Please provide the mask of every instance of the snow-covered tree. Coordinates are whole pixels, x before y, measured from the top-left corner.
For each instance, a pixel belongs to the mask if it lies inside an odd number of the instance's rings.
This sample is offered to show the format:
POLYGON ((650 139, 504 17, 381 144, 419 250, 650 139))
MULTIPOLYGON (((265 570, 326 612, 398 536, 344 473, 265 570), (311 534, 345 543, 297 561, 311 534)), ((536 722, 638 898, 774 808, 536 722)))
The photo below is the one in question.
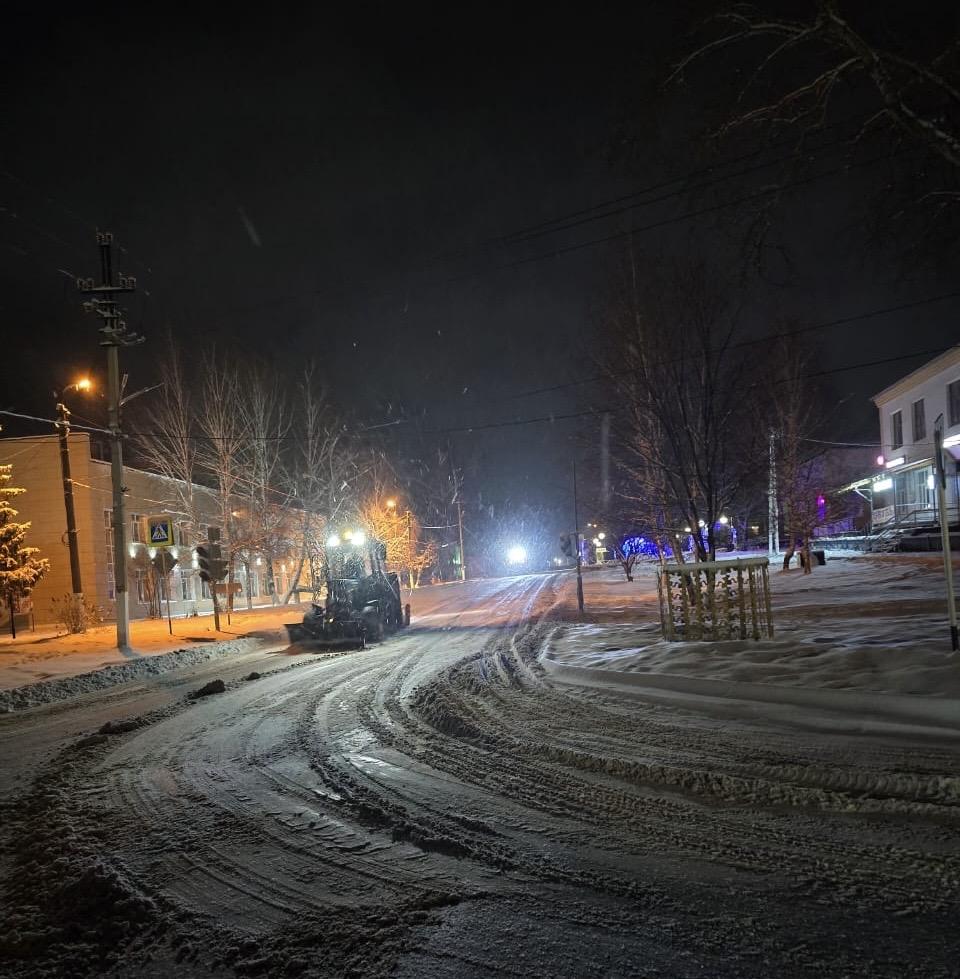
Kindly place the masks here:
POLYGON ((48 559, 35 557, 39 552, 39 548, 26 546, 25 541, 31 522, 17 522, 18 511, 10 504, 12 499, 25 493, 25 489, 9 485, 12 478, 12 465, 1 465, 0 470, 0 596, 9 610, 11 623, 11 635, 16 638, 15 615, 19 610, 23 599, 27 597, 49 568, 48 559))

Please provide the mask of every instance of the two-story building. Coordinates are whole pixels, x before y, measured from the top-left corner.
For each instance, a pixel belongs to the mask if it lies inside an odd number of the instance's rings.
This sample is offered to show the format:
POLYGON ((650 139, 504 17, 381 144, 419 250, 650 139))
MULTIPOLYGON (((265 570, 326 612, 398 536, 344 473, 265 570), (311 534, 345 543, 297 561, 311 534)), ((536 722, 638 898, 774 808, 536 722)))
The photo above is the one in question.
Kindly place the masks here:
POLYGON ((889 528, 929 528, 939 523, 935 487, 934 438, 935 425, 942 425, 947 481, 946 498, 949 522, 954 525, 958 518, 958 461, 960 457, 960 348, 958 344, 886 388, 873 398, 879 413, 882 453, 877 459, 877 470, 868 483, 872 500, 872 522, 874 533, 889 528))
MULTIPOLYGON (((200 579, 194 545, 206 537, 207 526, 219 524, 217 498, 209 488, 195 484, 192 488, 200 523, 194 528, 182 511, 183 486, 176 480, 125 465, 124 479, 129 612, 132 618, 142 618, 165 611, 168 588, 172 615, 205 614, 213 610, 209 586, 200 579), (146 518, 161 515, 173 516, 176 546, 170 550, 179 562, 169 577, 158 576, 152 562, 155 552, 146 537, 146 518)), ((35 622, 42 624, 56 622, 54 602, 72 591, 58 435, 0 439, 0 463, 13 465, 12 484, 27 491, 14 500, 21 521, 31 521, 26 543, 40 548, 40 554, 50 561, 50 570, 32 593, 35 622)), ((68 443, 83 594, 109 617, 115 617, 115 597, 111 468, 101 445, 84 433, 70 433, 68 443)), ((294 556, 253 554, 235 562, 236 606, 270 604, 285 593, 300 564, 294 556)))

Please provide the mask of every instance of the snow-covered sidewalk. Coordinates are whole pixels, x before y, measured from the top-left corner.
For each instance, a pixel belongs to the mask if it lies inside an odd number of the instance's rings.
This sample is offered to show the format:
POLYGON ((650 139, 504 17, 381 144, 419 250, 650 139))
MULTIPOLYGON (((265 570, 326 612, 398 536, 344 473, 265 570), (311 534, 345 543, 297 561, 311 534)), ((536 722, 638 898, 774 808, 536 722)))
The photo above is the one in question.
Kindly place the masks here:
POLYGON ((173 636, 169 633, 167 620, 135 620, 130 627, 131 651, 123 654, 116 647, 116 628, 114 624, 98 626, 82 634, 24 633, 14 641, 0 642, 0 692, 38 683, 71 678, 106 669, 131 680, 138 675, 146 676, 164 670, 160 663, 151 665, 149 661, 157 657, 165 657, 165 669, 182 660, 182 665, 230 652, 253 648, 258 644, 281 643, 285 638, 284 623, 300 621, 304 606, 288 605, 234 612, 228 625, 226 613, 221 615, 221 631, 216 633, 212 615, 173 620, 173 636), (165 655, 171 653, 183 654, 172 659, 165 655))
POLYGON ((951 651, 946 619, 942 567, 939 556, 834 557, 811 575, 771 570, 771 584, 776 632, 774 640, 717 642, 667 642, 661 638, 652 568, 643 570, 632 587, 610 570, 585 578, 587 610, 596 612, 594 622, 568 625, 557 631, 543 652, 544 664, 555 672, 610 680, 627 686, 677 690, 704 695, 819 705, 827 709, 888 709, 897 714, 923 714, 960 727, 960 655, 951 651), (922 698, 927 706, 912 702, 922 698))

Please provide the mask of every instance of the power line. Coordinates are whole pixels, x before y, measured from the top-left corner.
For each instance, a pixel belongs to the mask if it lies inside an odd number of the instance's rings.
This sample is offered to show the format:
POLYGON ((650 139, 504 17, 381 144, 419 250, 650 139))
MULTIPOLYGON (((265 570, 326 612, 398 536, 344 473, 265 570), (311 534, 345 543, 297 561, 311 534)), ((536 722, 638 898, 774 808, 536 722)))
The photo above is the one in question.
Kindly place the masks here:
MULTIPOLYGON (((872 165, 908 151, 901 151, 897 153, 888 153, 863 161, 794 180, 780 185, 663 220, 555 249, 551 251, 495 266, 488 271, 501 271, 519 267, 526 264, 560 256, 571 252, 605 243, 649 230, 653 230, 683 221, 713 213, 728 207, 752 202, 780 191, 804 185, 857 167, 872 165)), ((446 280, 446 284, 474 277, 480 273, 466 273, 446 280)))
MULTIPOLYGON (((880 308, 776 333, 755 339, 738 341, 729 345, 726 350, 738 349, 775 340, 837 326, 850 324, 867 319, 960 297, 960 290, 880 308)), ((579 386, 622 374, 628 374, 632 371, 594 374, 588 377, 510 395, 507 399, 519 399, 579 386)), ((676 359, 668 358, 661 361, 654 361, 652 365, 671 362, 676 359)), ((707 351, 707 355, 723 353, 723 350, 707 351)), ((892 358, 891 360, 877 361, 877 364, 891 362, 900 358, 892 358)), ((835 371, 823 371, 824 375, 835 371)), ((934 352, 942 352, 943 347, 934 352)))
MULTIPOLYGON (((664 194, 647 200, 639 201, 591 215, 580 212, 581 216, 573 215, 563 223, 564 219, 558 218, 544 224, 556 226, 539 229, 535 227, 524 233, 514 233, 501 240, 503 245, 513 245, 580 226, 592 222, 612 217, 669 200, 682 195, 710 188, 726 181, 753 174, 796 158, 796 154, 790 154, 761 163, 690 186, 683 186, 664 194)), ((818 147, 819 150, 831 149, 847 141, 839 139, 818 147)), ((665 187, 677 182, 689 179, 689 175, 659 185, 665 187)), ((641 196, 642 192, 619 199, 628 200, 633 197, 641 196)), ((598 210, 605 205, 597 205, 593 210, 598 210)))
MULTIPOLYGON (((515 240, 525 238, 542 229, 589 214, 599 209, 612 207, 702 175, 712 173, 757 157, 767 150, 789 142, 795 142, 793 137, 786 136, 763 147, 727 160, 692 169, 674 178, 662 180, 630 193, 613 198, 496 236, 448 254, 454 257, 475 249, 497 244, 512 244, 515 240)), ((819 132, 826 132, 844 126, 855 117, 851 116, 825 126, 819 132)), ((787 161, 796 157, 796 153, 759 165, 764 167, 787 161)), ((817 150, 829 149, 847 140, 841 139, 813 148, 817 150)), ((718 178, 722 180, 751 173, 753 167, 743 171, 718 178)), ((680 188, 676 193, 681 193, 691 188, 680 188)))
MULTIPOLYGON (((548 422, 554 422, 621 411, 619 405, 559 414, 555 413, 535 417, 436 429, 424 429, 421 434, 426 435, 465 433, 548 422)), ((921 357, 938 355, 950 349, 942 347, 934 348, 871 361, 866 361, 813 372, 805 372, 802 376, 812 378, 853 370, 864 369, 921 357)), ((245 442, 300 440, 294 432, 281 435, 259 436, 248 435, 226 436, 191 435, 177 436, 193 441, 214 441, 219 438, 245 442)), ((53 425, 57 424, 56 420, 2 410, 0 414, 22 419, 53 425)), ((157 438, 168 437, 162 432, 132 431, 123 433, 127 438, 157 438)), ((55 436, 24 436, 12 438, 8 441, 48 440, 55 436)), ((107 430, 71 424, 71 428, 79 428, 105 434, 112 434, 107 430)), ((755 343, 764 341, 745 341, 745 343, 755 343)), ((597 375, 602 379, 608 375, 597 375)))
MULTIPOLYGON (((554 414, 467 426, 428 430, 422 433, 428 435, 458 433, 468 433, 479 431, 558 421, 591 416, 608 413, 617 413, 623 410, 621 406, 612 406, 561 414, 554 414)), ((950 348, 939 347, 931 350, 918 351, 880 360, 867 361, 822 371, 803 373, 803 377, 811 378, 845 371, 863 369, 879 365, 939 354, 950 348)))

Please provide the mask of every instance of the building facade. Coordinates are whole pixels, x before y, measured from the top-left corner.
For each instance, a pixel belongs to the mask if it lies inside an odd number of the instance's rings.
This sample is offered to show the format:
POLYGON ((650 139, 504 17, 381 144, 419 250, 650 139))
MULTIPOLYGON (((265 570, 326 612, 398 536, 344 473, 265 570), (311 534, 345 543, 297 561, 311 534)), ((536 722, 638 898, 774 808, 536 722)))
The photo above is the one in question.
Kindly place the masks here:
MULTIPOLYGON (((209 586, 200 579, 193 545, 206 538, 208 526, 218 525, 218 502, 212 491, 199 485, 193 488, 201 523, 194 528, 178 507, 183 494, 176 480, 124 466, 129 617, 142 618, 165 613, 168 590, 172 616, 206 614, 213 610, 209 586), (166 514, 173 518, 175 545, 170 551, 178 562, 170 576, 158 575, 151 560, 156 554, 146 537, 147 518, 166 514)), ((13 485, 27 490, 13 502, 20 514, 18 519, 31 522, 26 543, 40 548, 41 555, 50 561, 50 570, 33 592, 34 619, 39 625, 56 622, 55 601, 72 592, 66 518, 58 436, 54 435, 0 439, 0 463, 13 465, 13 485)), ((108 459, 98 458, 99 448, 85 433, 70 433, 68 441, 83 594, 109 618, 116 617, 116 589, 114 578, 111 470, 108 459)), ((279 554, 268 560, 260 554, 235 563, 236 608, 272 604, 287 591, 301 566, 296 556, 279 554)))
POLYGON ((938 423, 942 426, 947 480, 946 498, 949 522, 954 523, 958 518, 958 461, 960 457, 960 346, 956 346, 911 373, 872 398, 879 412, 882 454, 877 460, 877 471, 869 482, 872 499, 872 522, 874 532, 891 527, 903 528, 932 526, 938 523, 937 503, 935 486, 934 431, 938 423))

